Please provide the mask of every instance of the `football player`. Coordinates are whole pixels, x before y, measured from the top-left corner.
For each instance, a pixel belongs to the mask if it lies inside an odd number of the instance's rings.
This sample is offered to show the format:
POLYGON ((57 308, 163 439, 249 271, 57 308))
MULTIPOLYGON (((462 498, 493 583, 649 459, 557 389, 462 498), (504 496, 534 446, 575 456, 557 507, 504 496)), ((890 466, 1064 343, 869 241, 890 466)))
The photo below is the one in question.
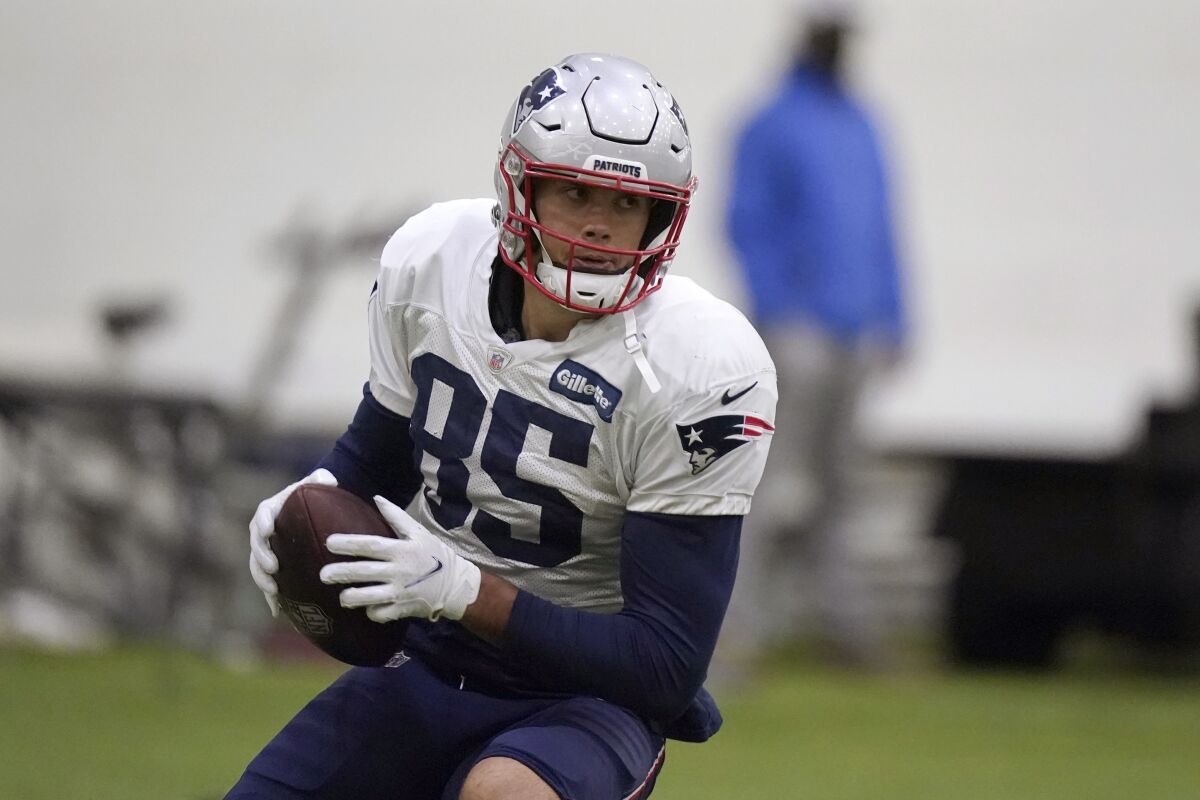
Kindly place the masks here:
MULTIPOLYGON (((673 95, 640 64, 612 55, 579 53, 554 64, 526 85, 504 119, 495 176, 497 198, 440 203, 408 220, 387 243, 369 306, 371 371, 357 415, 308 481, 338 485, 376 502, 399 538, 335 533, 326 544, 336 554, 359 557, 323 568, 321 580, 343 585, 340 601, 379 622, 411 618, 405 648, 384 668, 351 668, 296 716, 249 765, 230 798, 490 798, 610 800, 648 796, 664 758, 666 738, 703 742, 722 724, 715 702, 702 686, 734 580, 740 529, 766 459, 776 400, 775 370, 758 335, 739 312, 686 279, 668 275, 695 188, 688 126, 673 95)), ((261 504, 251 524, 251 572, 274 612, 278 607, 270 536, 289 487, 261 504)))

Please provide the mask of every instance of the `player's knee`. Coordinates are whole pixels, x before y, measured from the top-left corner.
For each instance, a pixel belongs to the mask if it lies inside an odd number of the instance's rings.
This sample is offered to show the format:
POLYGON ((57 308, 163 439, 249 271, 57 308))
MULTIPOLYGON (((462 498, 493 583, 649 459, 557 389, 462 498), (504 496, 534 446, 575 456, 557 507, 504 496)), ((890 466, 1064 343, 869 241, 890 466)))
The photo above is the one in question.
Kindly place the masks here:
POLYGON ((558 794, 528 767, 516 760, 502 757, 491 757, 478 762, 470 771, 459 794, 459 800, 559 800, 558 794))

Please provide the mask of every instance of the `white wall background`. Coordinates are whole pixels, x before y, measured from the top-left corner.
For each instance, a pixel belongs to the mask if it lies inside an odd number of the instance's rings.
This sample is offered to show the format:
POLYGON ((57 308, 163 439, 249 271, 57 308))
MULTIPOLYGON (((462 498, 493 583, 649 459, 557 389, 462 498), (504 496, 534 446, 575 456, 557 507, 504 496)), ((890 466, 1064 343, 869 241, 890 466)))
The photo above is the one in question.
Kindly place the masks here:
MULTIPOLYGON (((91 4, 54 0, 1 0, 0 25, 0 374, 94 377, 107 368, 94 306, 105 298, 170 296, 174 319, 136 352, 136 376, 146 384, 204 388, 236 404, 251 387, 250 369, 286 287, 288 273, 270 241, 299 210, 328 230, 436 199, 488 194, 500 119, 524 81, 566 52, 591 49, 621 52, 647 62, 680 99, 692 127, 701 190, 676 269, 741 304, 741 284, 720 230, 728 151, 739 120, 774 84, 787 39, 786 4, 625 0, 541 3, 245 1, 178 4, 136 0, 91 4)), ((1080 0, 879 0, 865 3, 857 83, 890 131, 916 333, 908 363, 872 398, 866 418, 877 438, 892 444, 1103 452, 1131 438, 1149 397, 1182 397, 1193 375, 1189 314, 1200 297, 1200 47, 1200 4, 1190 0, 1097 3, 1080 0)), ((338 270, 276 397, 277 423, 338 425, 352 414, 367 369, 363 309, 374 271, 366 259, 338 270)))

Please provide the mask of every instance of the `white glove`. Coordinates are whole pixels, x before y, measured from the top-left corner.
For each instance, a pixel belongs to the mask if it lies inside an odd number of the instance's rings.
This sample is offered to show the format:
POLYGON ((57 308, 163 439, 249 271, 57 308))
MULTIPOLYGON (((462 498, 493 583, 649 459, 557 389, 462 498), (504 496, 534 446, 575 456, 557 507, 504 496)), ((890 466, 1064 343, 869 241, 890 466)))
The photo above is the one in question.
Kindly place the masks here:
POLYGON ((334 533, 326 538, 326 548, 333 554, 359 557, 371 560, 339 562, 327 565, 320 570, 320 579, 326 584, 369 583, 374 585, 346 588, 339 593, 340 603, 345 608, 367 607, 367 617, 381 623, 409 617, 461 619, 466 609, 478 596, 481 579, 480 570, 400 508, 381 497, 375 496, 376 506, 397 534, 398 539, 370 535, 334 533))
POLYGON ((314 483, 329 486, 337 486, 337 478, 326 469, 319 469, 297 482, 291 484, 273 496, 260 503, 249 525, 250 541, 250 551, 249 568, 255 583, 264 595, 273 617, 278 615, 279 610, 277 585, 272 576, 278 571, 278 561, 270 546, 269 540, 275 529, 275 521, 288 497, 300 485, 314 483))

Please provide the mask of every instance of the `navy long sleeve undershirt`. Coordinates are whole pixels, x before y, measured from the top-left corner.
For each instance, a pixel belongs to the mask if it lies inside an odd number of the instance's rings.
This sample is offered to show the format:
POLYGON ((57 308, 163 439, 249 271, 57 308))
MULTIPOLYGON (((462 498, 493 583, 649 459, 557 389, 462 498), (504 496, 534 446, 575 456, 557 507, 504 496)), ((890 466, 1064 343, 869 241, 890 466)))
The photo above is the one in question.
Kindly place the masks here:
MULTIPOLYGON (((670 737, 699 741, 711 735, 721 723, 714 702, 701 688, 730 596, 736 572, 741 516, 706 517, 628 512, 622 531, 620 574, 624 605, 620 613, 604 614, 561 607, 521 590, 518 595, 495 666, 537 676, 540 690, 598 696, 624 706, 662 727, 670 737)), ((386 409, 364 387, 364 397, 352 423, 320 465, 332 471, 341 486, 367 499, 379 493, 405 506, 420 488, 421 476, 415 465, 408 419, 386 409)))
POLYGON ((369 501, 378 493, 402 507, 407 506, 421 486, 422 478, 413 461, 413 445, 409 432, 409 420, 384 407, 371 393, 368 385, 364 385, 363 398, 348 428, 317 466, 329 470, 338 478, 339 486, 369 501))
POLYGON ((524 591, 520 592, 506 630, 505 649, 552 679, 563 688, 594 694, 636 711, 649 719, 667 722, 680 718, 701 689, 727 606, 736 573, 741 516, 700 517, 629 512, 622 533, 620 569, 624 608, 616 614, 601 614, 556 606, 524 591))

